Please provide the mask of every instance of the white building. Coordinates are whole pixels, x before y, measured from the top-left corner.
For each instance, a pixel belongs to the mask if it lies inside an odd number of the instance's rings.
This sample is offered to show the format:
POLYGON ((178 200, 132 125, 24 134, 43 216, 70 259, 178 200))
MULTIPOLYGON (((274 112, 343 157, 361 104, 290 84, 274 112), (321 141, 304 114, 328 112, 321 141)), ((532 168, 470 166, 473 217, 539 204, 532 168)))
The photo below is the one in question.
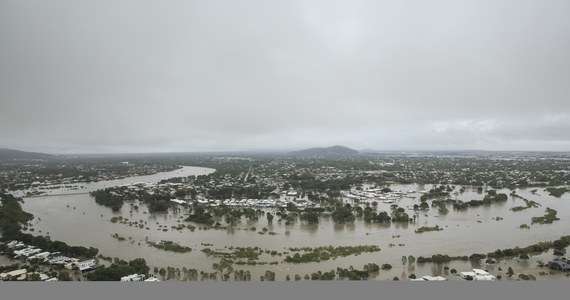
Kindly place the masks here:
POLYGON ((459 274, 461 278, 465 279, 472 278, 473 278, 477 275, 473 272, 471 271, 468 271, 464 272, 460 272, 459 274))
POLYGON ((35 255, 31 255, 33 256, 28 257, 28 259, 35 259, 46 260, 51 253, 49 252, 42 252, 35 255))
POLYGON ((26 247, 24 246, 26 245, 21 242, 16 240, 14 240, 10 242, 5 245, 9 246, 7 247, 11 249, 19 247, 26 247))
POLYGON ((0 280, 6 280, 10 278, 10 277, 15 278, 17 278, 23 275, 27 274, 27 269, 18 269, 20 270, 16 270, 4 273, 0 273, 0 280))
POLYGON ((77 263, 77 266, 81 272, 91 269, 95 267, 95 259, 91 259, 89 260, 88 260, 80 262, 77 263))
POLYGON ((62 265, 68 262, 69 258, 65 256, 58 256, 48 260, 49 265, 50 264, 57 264, 62 265))
POLYGON ((449 279, 439 276, 429 276, 427 275, 420 278, 410 280, 412 281, 446 281, 449 279))
POLYGON ((296 196, 298 195, 297 191, 290 191, 285 194, 288 196, 296 196))
POLYGON ((491 274, 484 270, 478 269, 472 269, 473 272, 477 275, 483 275, 481 276, 491 275, 491 274))
POLYGON ((122 277, 121 277, 120 281, 122 282, 137 281, 143 281, 145 277, 145 275, 143 274, 135 274, 137 273, 122 277))
POLYGON ((496 277, 486 271, 479 269, 473 269, 473 271, 476 275, 474 278, 474 280, 479 281, 495 281, 496 279, 496 277))
POLYGON ((177 199, 172 199, 169 201, 174 202, 178 204, 186 204, 186 201, 177 199))
POLYGON ((143 280, 146 282, 160 282, 160 280, 154 277, 148 277, 150 278, 143 280))
POLYGON ((496 281, 496 277, 493 275, 476 275, 473 280, 476 281, 496 281))
POLYGON ((458 273, 463 279, 467 279, 470 278, 474 281, 494 281, 498 279, 495 276, 491 274, 486 271, 479 269, 473 269, 472 271, 462 272, 458 273))

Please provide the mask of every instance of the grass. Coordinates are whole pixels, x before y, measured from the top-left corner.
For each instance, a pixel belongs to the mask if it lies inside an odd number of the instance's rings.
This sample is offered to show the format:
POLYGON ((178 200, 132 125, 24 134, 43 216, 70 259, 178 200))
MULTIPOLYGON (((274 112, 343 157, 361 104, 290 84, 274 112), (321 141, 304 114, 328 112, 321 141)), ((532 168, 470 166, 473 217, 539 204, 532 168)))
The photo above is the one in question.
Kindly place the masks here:
POLYGON ((152 247, 163 250, 172 252, 183 253, 192 251, 191 247, 182 246, 172 241, 161 241, 160 243, 156 243, 148 240, 147 244, 152 247))
POLYGON ((538 217, 532 217, 532 221, 531 224, 550 224, 560 219, 556 217, 557 215, 557 211, 553 209, 549 208, 546 208, 546 212, 544 216, 538 217))
POLYGON ((416 232, 414 233, 420 233, 434 231, 441 231, 444 229, 436 225, 432 227, 427 226, 423 226, 414 231, 416 232))

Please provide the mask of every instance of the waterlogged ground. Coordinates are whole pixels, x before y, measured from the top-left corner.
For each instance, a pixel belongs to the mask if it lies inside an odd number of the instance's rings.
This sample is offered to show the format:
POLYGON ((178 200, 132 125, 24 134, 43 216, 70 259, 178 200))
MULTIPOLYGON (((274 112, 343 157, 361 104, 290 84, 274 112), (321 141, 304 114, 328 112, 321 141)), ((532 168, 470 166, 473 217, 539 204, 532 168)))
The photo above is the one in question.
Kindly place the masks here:
MULTIPOLYGON (((367 263, 390 264, 394 267, 388 271, 382 271, 372 279, 385 280, 397 276, 402 279, 413 273, 418 276, 429 275, 442 275, 452 280, 460 280, 432 263, 403 265, 401 259, 402 255, 425 256, 441 253, 452 256, 485 253, 500 249, 531 245, 538 242, 553 240, 565 235, 570 235, 570 195, 566 194, 559 198, 552 197, 540 187, 534 195, 530 189, 515 190, 517 194, 542 206, 517 212, 509 211, 514 206, 526 206, 522 199, 509 196, 508 201, 487 206, 471 207, 466 211, 457 212, 449 205, 449 213, 442 216, 435 207, 419 214, 415 224, 393 224, 389 225, 367 224, 358 218, 354 224, 340 225, 323 218, 318 225, 307 225, 298 221, 287 226, 276 217, 270 225, 264 215, 257 221, 243 220, 235 226, 224 229, 201 229, 201 225, 182 221, 187 216, 187 210, 181 207, 181 211, 151 215, 145 206, 135 202, 125 204, 120 212, 112 212, 110 208, 98 205, 88 194, 52 196, 26 198, 22 208, 34 215, 32 233, 46 235, 69 244, 98 247, 102 255, 128 260, 140 257, 145 258, 150 266, 196 269, 200 271, 212 272, 212 264, 218 262, 219 258, 208 257, 201 250, 207 247, 215 250, 228 251, 229 246, 256 247, 279 252, 283 256, 262 254, 257 262, 280 262, 276 265, 234 265, 234 269, 250 270, 252 274, 252 280, 256 280, 268 270, 276 272, 276 280, 285 280, 286 274, 293 278, 295 274, 302 276, 318 271, 329 271, 339 267, 360 269, 367 263), (283 262, 289 247, 315 247, 328 245, 339 246, 376 245, 382 248, 380 252, 369 253, 316 263, 292 264, 283 262), (167 240, 192 248, 192 252, 182 253, 168 252, 148 246, 146 240, 156 242, 167 240), (557 210, 559 221, 547 225, 531 224, 531 217, 543 216, 547 207, 557 210), (432 226, 439 225, 443 230, 418 234, 413 231, 422 226, 432 226), (194 232, 187 228, 180 230, 170 228, 182 225, 196 225, 194 232), (261 234, 263 227, 276 234, 261 234), (520 224, 528 224, 531 229, 519 229, 520 224), (111 222, 112 217, 122 217, 123 221, 111 222)), ((537 260, 550 261, 553 257, 551 252, 531 257, 529 261, 501 261, 495 265, 473 265, 468 262, 453 262, 448 266, 464 272, 475 267, 486 269, 506 279, 505 271, 510 266, 518 273, 533 274, 538 280, 566 278, 564 273, 557 272, 547 275, 539 275, 540 272, 552 272, 548 269, 537 267, 537 260)), ((135 182, 153 182, 172 177, 207 174, 215 170, 207 168, 185 167, 179 170, 141 177, 89 184, 82 190, 89 191, 110 186, 135 182)), ((452 194, 451 198, 465 201, 482 199, 484 195, 467 187, 465 192, 457 195, 452 194)), ((419 203, 420 193, 413 193, 413 198, 402 198, 398 205, 407 209, 409 216, 413 215, 412 206, 419 203)), ((393 185, 392 189, 406 191, 428 190, 433 186, 393 185)), ((389 204, 379 202, 378 211, 389 211, 389 204)), ((510 189, 497 192, 510 194, 510 189)))

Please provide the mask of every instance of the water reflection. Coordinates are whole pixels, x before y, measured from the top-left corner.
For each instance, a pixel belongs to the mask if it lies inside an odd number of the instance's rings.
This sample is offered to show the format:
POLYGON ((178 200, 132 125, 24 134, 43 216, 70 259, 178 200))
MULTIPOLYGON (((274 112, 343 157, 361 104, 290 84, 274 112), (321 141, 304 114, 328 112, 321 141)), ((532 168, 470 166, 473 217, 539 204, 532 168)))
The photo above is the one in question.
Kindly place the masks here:
POLYGON ((339 224, 335 223, 333 226, 335 232, 343 232, 345 229, 346 224, 339 224))
POLYGON ((319 228, 319 225, 317 224, 301 224, 299 228, 300 229, 307 232, 312 235, 316 234, 319 228))
POLYGON ((409 225, 409 223, 404 223, 398 222, 400 223, 394 223, 391 225, 397 229, 407 229, 409 225))
POLYGON ((228 233, 226 234, 233 235, 235 234, 235 227, 233 226, 228 226, 226 232, 228 233))

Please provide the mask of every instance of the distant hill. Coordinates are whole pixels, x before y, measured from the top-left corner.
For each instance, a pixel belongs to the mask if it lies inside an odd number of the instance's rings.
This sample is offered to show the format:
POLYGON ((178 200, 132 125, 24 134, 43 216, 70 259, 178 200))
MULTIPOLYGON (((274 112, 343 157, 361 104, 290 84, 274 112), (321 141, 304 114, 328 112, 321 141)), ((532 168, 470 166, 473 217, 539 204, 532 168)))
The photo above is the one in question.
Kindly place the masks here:
POLYGON ((357 155, 359 152, 353 149, 344 146, 336 145, 329 147, 319 147, 306 149, 298 151, 288 152, 292 155, 309 156, 346 156, 357 155))
POLYGON ((2 148, 0 148, 0 160, 4 160, 25 159, 47 159, 52 158, 55 156, 49 154, 32 152, 28 152, 10 149, 2 148))

